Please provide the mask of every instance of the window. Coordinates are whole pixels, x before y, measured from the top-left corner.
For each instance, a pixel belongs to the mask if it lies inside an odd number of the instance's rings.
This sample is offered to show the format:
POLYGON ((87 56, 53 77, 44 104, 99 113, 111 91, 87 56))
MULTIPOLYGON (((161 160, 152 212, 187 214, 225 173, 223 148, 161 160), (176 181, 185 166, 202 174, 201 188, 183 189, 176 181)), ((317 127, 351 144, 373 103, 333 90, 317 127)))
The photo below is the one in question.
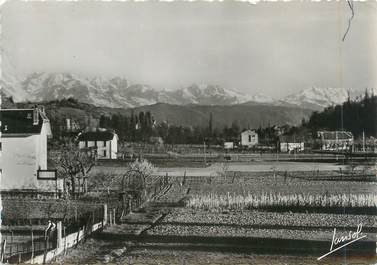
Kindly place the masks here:
POLYGON ((106 141, 103 141, 103 146, 106 147, 106 141))
POLYGON ((251 135, 249 135, 248 138, 249 138, 248 141, 251 142, 251 135))
POLYGON ((105 149, 104 152, 104 157, 106 157, 107 153, 105 149))
POLYGON ((42 180, 56 180, 57 178, 57 171, 55 170, 44 170, 38 169, 37 172, 37 179, 42 180))

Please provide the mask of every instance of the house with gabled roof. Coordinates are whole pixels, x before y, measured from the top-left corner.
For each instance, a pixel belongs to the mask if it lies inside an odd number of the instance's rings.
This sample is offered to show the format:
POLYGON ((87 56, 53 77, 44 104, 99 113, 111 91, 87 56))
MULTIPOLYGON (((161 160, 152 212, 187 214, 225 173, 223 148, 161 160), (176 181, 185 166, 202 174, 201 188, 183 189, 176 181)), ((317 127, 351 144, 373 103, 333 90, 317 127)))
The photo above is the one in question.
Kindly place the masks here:
POLYGON ((45 113, 43 108, 36 108, 31 109, 4 109, 0 110, 1 131, 1 146, 2 150, 0 159, 1 177, 1 193, 12 192, 29 192, 36 193, 40 192, 57 193, 63 190, 63 182, 57 179, 56 170, 47 168, 47 138, 52 136, 50 124, 49 120, 45 113))
POLYGON ((99 159, 116 159, 118 150, 118 138, 117 134, 113 131, 109 130, 98 129, 95 131, 90 131, 82 133, 78 135, 79 147, 81 149, 90 149, 94 148, 96 152, 96 157, 99 159))
POLYGON ((258 144, 258 133, 254 130, 249 130, 251 129, 247 130, 246 130, 241 133, 241 146, 246 147, 250 147, 254 146, 258 144))

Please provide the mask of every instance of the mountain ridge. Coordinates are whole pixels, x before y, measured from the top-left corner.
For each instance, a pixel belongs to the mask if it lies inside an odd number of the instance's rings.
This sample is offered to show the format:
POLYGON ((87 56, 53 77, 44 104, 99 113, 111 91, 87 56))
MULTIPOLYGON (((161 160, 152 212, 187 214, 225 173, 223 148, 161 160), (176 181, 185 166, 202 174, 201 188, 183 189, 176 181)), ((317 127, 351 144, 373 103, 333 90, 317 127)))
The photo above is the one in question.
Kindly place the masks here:
POLYGON ((173 90, 157 89, 145 84, 133 83, 127 79, 122 77, 113 77, 107 78, 95 76, 93 77, 84 77, 76 74, 68 73, 33 73, 20 80, 10 76, 5 75, 1 82, 3 90, 8 96, 12 96, 15 102, 28 101, 44 101, 57 100, 72 97, 78 99, 82 102, 89 103, 98 106, 120 108, 132 108, 159 103, 164 103, 180 105, 194 104, 201 105, 234 105, 238 104, 282 106, 293 107, 297 107, 314 110, 321 110, 329 106, 339 104, 347 100, 349 95, 353 98, 362 93, 362 91, 352 90, 348 90, 345 88, 327 88, 311 87, 304 89, 280 99, 275 99, 260 93, 253 95, 248 95, 233 89, 226 89, 217 85, 203 84, 194 84, 181 88, 173 90))
POLYGON ((8 108, 30 108, 36 105, 44 105, 47 115, 54 120, 69 118, 77 121, 84 126, 90 120, 99 120, 102 114, 106 116, 117 115, 127 115, 136 114, 149 111, 157 122, 164 122, 178 126, 193 127, 198 126, 203 128, 207 126, 211 115, 213 120, 213 128, 223 129, 226 126, 230 127, 234 121, 242 128, 253 128, 264 127, 268 125, 299 125, 302 119, 307 119, 313 110, 291 107, 263 105, 250 105, 246 104, 228 105, 212 105, 214 106, 193 104, 181 105, 176 105, 164 103, 159 103, 133 108, 124 109, 120 108, 100 107, 87 103, 83 103, 73 99, 63 99, 65 100, 42 102, 29 102, 15 103, 9 102, 8 108))

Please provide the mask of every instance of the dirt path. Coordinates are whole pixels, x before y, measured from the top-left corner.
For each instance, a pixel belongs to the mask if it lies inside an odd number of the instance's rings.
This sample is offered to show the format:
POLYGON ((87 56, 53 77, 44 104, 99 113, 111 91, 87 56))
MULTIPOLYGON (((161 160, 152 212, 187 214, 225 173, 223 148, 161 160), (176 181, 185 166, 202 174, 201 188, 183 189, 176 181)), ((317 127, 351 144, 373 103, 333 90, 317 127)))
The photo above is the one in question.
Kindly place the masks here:
MULTIPOLYGON (((347 167, 344 165, 340 165, 333 163, 324 163, 302 162, 287 162, 272 161, 268 162, 232 162, 228 163, 228 171, 253 172, 272 172, 273 170, 278 171, 312 171, 323 170, 327 171, 338 170, 341 168, 344 169, 347 167)), ((220 167, 221 163, 215 163, 210 166, 202 168, 186 168, 182 167, 172 168, 159 167, 156 174, 160 175, 164 175, 167 173, 171 176, 183 176, 186 171, 186 176, 212 176, 216 174, 220 167)))

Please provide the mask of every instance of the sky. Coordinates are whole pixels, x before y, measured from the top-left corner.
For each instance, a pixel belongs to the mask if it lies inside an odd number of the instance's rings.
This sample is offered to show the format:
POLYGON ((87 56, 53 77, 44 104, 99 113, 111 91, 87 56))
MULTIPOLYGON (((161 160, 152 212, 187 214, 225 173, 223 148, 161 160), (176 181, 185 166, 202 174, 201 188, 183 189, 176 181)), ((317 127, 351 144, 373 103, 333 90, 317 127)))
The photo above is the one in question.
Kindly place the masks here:
POLYGON ((261 2, 256 5, 244 2, 29 2, 9 1, 1 7, 1 26, 2 70, 4 74, 21 77, 33 72, 68 72, 90 77, 99 76, 107 77, 122 76, 135 83, 147 84, 158 89, 177 89, 194 83, 214 84, 241 91, 250 95, 262 93, 276 99, 309 87, 377 88, 377 68, 375 52, 377 41, 377 1, 354 3, 355 15, 345 42, 341 41, 351 13, 345 1, 319 2, 261 2))

